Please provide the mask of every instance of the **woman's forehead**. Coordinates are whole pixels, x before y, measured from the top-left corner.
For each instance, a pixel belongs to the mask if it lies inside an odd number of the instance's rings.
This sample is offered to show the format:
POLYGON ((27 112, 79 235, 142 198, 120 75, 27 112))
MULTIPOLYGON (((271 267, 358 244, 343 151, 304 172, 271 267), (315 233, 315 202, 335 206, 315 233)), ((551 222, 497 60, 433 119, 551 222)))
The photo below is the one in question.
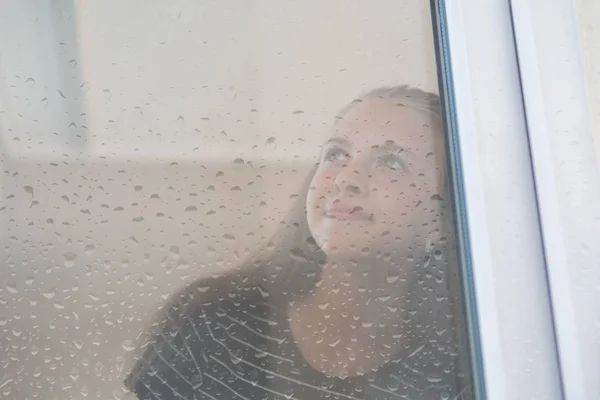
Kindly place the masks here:
POLYGON ((435 129, 434 118, 432 114, 414 109, 408 106, 401 105, 391 100, 375 99, 358 103, 346 112, 334 125, 331 133, 332 137, 349 144, 374 147, 375 146, 381 147, 393 144, 402 147, 428 147, 435 139, 435 129))

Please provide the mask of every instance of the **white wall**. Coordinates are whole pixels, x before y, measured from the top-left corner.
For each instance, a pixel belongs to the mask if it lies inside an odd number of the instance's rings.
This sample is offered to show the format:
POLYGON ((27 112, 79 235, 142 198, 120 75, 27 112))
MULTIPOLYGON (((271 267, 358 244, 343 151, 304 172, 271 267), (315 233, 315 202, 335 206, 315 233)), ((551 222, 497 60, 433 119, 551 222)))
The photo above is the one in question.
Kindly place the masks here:
POLYGON ((317 154, 336 111, 361 92, 380 85, 408 83, 435 91, 437 83, 428 2, 380 0, 375 2, 271 1, 55 1, 5 0, 0 15, 0 123, 2 160, 0 301, 0 348, 5 355, 0 380, 3 399, 121 398, 120 383, 128 369, 131 346, 150 314, 178 287, 205 274, 233 266, 249 251, 267 240, 291 203, 290 195, 296 192, 317 154), (251 164, 234 164, 238 156, 251 164), (236 240, 222 238, 229 232, 236 240))

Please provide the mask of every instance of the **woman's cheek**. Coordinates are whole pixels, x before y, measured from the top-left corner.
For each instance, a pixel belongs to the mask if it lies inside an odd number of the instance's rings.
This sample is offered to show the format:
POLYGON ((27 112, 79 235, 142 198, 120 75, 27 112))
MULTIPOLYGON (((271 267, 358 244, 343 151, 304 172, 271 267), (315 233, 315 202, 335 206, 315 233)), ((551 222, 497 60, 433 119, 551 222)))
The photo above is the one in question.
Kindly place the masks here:
POLYGON ((321 196, 326 195, 332 192, 335 186, 335 172, 331 169, 327 169, 323 168, 323 170, 320 169, 316 174, 313 180, 313 184, 315 192, 321 196))
POLYGON ((307 195, 307 204, 309 211, 314 216, 318 215, 322 211, 329 196, 330 189, 328 188, 333 180, 327 177, 321 170, 318 170, 311 182, 307 195))

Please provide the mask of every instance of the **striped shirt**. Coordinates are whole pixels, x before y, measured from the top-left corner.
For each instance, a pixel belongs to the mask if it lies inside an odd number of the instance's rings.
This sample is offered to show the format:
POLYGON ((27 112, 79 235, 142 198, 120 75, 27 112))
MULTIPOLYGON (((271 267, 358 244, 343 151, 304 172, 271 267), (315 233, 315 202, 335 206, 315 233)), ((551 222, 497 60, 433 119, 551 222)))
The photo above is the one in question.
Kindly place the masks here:
POLYGON ((302 400, 329 399, 333 400, 384 399, 467 399, 465 391, 459 389, 454 365, 450 365, 452 358, 439 342, 428 340, 367 374, 348 378, 330 377, 312 368, 302 356, 292 336, 285 306, 278 304, 259 286, 245 289, 204 299, 186 307, 176 304, 165 311, 165 326, 147 346, 143 355, 126 381, 126 385, 141 400, 187 399, 233 399, 248 400, 253 399, 302 400))

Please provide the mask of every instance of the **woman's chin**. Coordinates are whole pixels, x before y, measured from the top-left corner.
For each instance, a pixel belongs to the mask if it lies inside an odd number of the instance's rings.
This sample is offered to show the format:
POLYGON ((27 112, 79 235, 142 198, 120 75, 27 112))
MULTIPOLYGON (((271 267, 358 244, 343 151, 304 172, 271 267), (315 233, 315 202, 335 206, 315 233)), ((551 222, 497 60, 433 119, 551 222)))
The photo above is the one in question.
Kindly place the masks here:
POLYGON ((323 240, 322 243, 321 248, 326 255, 332 259, 341 258, 345 259, 352 258, 359 258, 370 255, 371 251, 369 244, 369 240, 358 238, 354 239, 345 237, 346 238, 334 238, 323 240))

